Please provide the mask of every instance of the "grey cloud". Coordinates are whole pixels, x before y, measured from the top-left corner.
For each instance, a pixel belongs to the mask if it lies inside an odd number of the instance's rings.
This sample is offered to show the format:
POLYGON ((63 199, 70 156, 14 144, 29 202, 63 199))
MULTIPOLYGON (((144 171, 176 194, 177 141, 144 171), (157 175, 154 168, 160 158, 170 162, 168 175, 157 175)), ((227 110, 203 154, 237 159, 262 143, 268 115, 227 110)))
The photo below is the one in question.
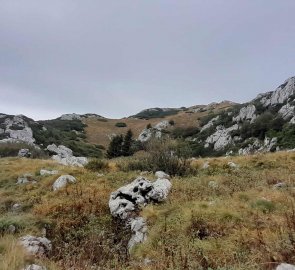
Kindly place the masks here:
POLYGON ((169 0, 147 1, 142 0, 102 1, 54 0, 50 1, 30 0, 0 0, 0 112, 9 113, 23 113, 37 119, 56 117, 62 113, 72 112, 81 113, 92 112, 111 117, 120 117, 127 116, 145 108, 158 106, 165 107, 176 107, 213 102, 226 99, 241 102, 251 99, 260 92, 272 90, 286 78, 294 75, 295 26, 293 19, 295 4, 293 0, 278 1, 274 0, 213 0, 209 1, 197 0, 169 0))

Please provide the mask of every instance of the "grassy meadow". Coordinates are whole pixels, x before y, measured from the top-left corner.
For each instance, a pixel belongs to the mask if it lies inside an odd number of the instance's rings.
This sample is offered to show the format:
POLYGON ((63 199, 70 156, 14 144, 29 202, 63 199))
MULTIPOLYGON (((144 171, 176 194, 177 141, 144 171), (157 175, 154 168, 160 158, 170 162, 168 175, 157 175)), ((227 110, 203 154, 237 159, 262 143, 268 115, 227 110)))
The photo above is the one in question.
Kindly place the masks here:
MULTIPOLYGON (((295 152, 280 152, 239 157, 227 157, 191 160, 191 165, 194 169, 190 175, 183 177, 172 177, 173 187, 168 199, 165 203, 149 205, 141 210, 141 215, 147 218, 149 232, 147 241, 133 249, 130 255, 125 247, 130 236, 128 231, 124 230, 119 221, 113 219, 109 213, 108 200, 111 192, 135 179, 141 172, 121 170, 133 158, 122 158, 104 162, 108 165, 97 171, 61 166, 50 160, 18 158, 0 158, 0 270, 19 270, 32 262, 46 267, 50 270, 67 269, 151 269, 214 269, 218 270, 243 269, 274 269, 279 262, 295 263, 295 169, 295 152), (52 241, 53 249, 47 258, 34 258, 24 253, 17 243, 18 238, 28 234, 40 237, 46 228, 46 237, 52 241), (56 192, 52 192, 52 184, 61 174, 71 174, 77 179, 77 183, 69 185, 65 188, 56 192), (26 173, 31 173, 36 183, 16 185, 17 178, 26 173), (59 169, 60 175, 40 176, 40 169, 59 169), (231 168, 228 164, 229 160, 237 164, 239 168, 231 168), (14 225, 16 229, 15 233, 9 233, 9 225, 14 225), (19 210, 13 210, 12 206, 18 202, 21 206, 19 210), (273 186, 278 183, 285 183, 279 189, 273 186), (201 168, 208 160, 209 168, 201 168)), ((146 178, 153 179, 153 173, 147 173, 146 178)))

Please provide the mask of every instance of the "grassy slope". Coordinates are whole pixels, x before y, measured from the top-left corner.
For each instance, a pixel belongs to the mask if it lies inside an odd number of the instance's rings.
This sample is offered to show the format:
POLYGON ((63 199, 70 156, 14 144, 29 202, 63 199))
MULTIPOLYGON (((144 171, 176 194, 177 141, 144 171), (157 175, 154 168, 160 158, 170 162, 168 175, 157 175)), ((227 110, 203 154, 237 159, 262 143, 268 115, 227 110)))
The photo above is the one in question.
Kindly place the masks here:
POLYGON ((108 146, 110 140, 108 135, 114 134, 121 134, 125 133, 130 128, 133 132, 136 139, 141 132, 148 124, 155 125, 160 122, 164 120, 174 120, 175 124, 175 127, 180 127, 185 128, 190 127, 194 127, 198 126, 200 118, 205 116, 212 112, 217 112, 232 106, 232 104, 225 102, 226 103, 221 103, 215 106, 213 110, 203 112, 191 113, 182 111, 175 115, 168 116, 163 118, 153 118, 148 120, 142 119, 127 118, 119 119, 107 119, 107 122, 102 121, 94 118, 88 118, 83 121, 87 125, 86 129, 86 133, 88 142, 96 144, 100 144, 104 146, 108 146), (127 127, 121 128, 114 126, 119 122, 127 123, 127 127))
MULTIPOLYGON (((20 269, 24 262, 30 260, 16 245, 15 238, 28 233, 40 235, 41 229, 46 225, 48 237, 53 241, 54 249, 49 260, 41 259, 41 263, 51 269, 67 269, 74 265, 76 269, 88 269, 89 263, 96 263, 106 269, 263 269, 273 269, 276 262, 285 261, 295 263, 294 243, 295 229, 293 208, 295 191, 293 187, 295 180, 294 166, 295 162, 295 153, 278 152, 278 153, 253 156, 209 159, 210 168, 205 170, 200 169, 196 175, 184 178, 172 178, 173 189, 166 203, 146 207, 141 213, 148 218, 149 235, 146 243, 137 247, 133 252, 131 258, 127 258, 121 244, 126 240, 109 214, 108 201, 110 192, 135 178, 139 172, 120 172, 115 163, 110 164, 110 168, 103 177, 98 177, 95 173, 79 168, 62 167, 50 161, 8 158, 0 159, 0 231, 0 269, 20 269), (63 173, 69 173, 77 177, 78 183, 57 192, 51 192, 51 186, 57 176, 38 177, 38 173, 41 168, 51 168, 58 169, 63 173), (33 173, 38 183, 19 186, 14 185, 18 176, 28 172, 33 173), (15 214, 9 209, 13 203, 22 203, 23 211, 15 214), (5 230, 9 224, 14 224, 18 231, 16 235, 8 235, 5 230), (279 190, 273 189, 273 184, 281 181, 286 182, 290 187, 279 190), (241 166, 238 170, 228 168, 227 161, 233 161, 241 166), (150 258, 154 263, 150 266, 144 266, 140 262, 143 258, 150 258), (219 187, 213 188, 208 186, 209 181, 215 181, 219 187)), ((205 160, 193 161, 195 167, 202 167, 205 160)))

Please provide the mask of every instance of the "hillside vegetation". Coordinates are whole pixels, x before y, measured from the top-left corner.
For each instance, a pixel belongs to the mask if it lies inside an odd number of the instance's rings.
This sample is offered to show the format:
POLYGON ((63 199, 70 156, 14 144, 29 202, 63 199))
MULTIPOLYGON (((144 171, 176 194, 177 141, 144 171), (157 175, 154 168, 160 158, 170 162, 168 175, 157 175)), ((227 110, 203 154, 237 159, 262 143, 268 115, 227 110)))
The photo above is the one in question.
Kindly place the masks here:
MULTIPOLYGON (((249 156, 191 160, 189 166, 194 169, 182 177, 176 176, 171 179, 173 187, 167 202, 150 205, 143 209, 142 214, 148 221, 148 241, 139 245, 128 254, 126 247, 129 233, 122 230, 119 222, 112 218, 109 212, 108 201, 111 192, 135 179, 141 171, 130 170, 134 158, 123 158, 104 161, 104 166, 90 169, 59 166, 51 160, 7 158, 0 158, 0 270, 19 270, 27 264, 33 262, 52 270, 63 269, 205 269, 274 269, 278 262, 295 263, 295 228, 294 191, 295 175, 294 171, 295 159, 295 152, 279 152, 249 156), (17 245, 18 237, 28 234, 40 236, 46 227, 46 236, 52 241, 53 249, 47 258, 31 258, 17 245), (58 191, 52 192, 52 184, 60 174, 70 174, 77 178, 77 182, 58 191), (31 173, 36 183, 16 185, 17 178, 26 173, 31 173), (42 168, 59 170, 59 175, 41 176, 39 172, 42 168), (16 202, 22 206, 18 211, 13 211, 12 207, 16 202), (9 233, 9 225, 14 225, 16 229, 14 234, 9 233), (238 167, 231 166, 230 161, 235 163, 238 167), (203 169, 205 163, 210 165, 203 169)), ((146 178, 152 178, 152 173, 148 173, 146 178)))

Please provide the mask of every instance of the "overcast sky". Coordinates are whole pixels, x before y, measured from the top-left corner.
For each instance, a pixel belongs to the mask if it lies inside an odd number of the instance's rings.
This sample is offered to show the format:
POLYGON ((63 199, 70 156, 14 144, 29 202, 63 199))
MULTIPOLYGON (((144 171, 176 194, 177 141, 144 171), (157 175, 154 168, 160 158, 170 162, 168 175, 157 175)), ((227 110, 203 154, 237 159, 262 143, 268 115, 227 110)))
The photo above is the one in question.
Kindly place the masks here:
POLYGON ((45 119, 54 118, 64 113, 94 113, 113 118, 120 118, 134 114, 143 109, 153 107, 180 107, 226 100, 245 102, 253 98, 259 93, 273 90, 287 78, 295 75, 295 24, 294 20, 295 0, 100 0, 0 0, 0 112, 11 114, 24 114, 35 119, 45 119))

